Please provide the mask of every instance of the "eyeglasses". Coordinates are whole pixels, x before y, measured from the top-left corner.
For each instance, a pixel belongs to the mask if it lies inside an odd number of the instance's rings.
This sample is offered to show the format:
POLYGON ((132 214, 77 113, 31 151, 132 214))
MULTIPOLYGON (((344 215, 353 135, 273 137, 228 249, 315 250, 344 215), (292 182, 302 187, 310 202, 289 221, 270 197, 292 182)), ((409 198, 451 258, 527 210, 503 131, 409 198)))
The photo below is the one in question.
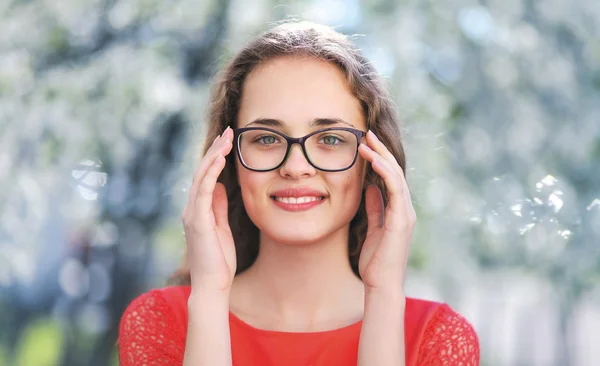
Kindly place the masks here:
POLYGON ((351 128, 342 128, 336 127, 317 130, 303 137, 292 138, 274 129, 258 127, 234 128, 234 146, 237 151, 238 157, 244 167, 252 171, 263 172, 274 170, 282 166, 286 160, 293 144, 297 143, 301 145, 304 155, 309 163, 315 168, 322 171, 331 172, 344 171, 353 166, 357 158, 360 139, 367 135, 363 131, 351 128))

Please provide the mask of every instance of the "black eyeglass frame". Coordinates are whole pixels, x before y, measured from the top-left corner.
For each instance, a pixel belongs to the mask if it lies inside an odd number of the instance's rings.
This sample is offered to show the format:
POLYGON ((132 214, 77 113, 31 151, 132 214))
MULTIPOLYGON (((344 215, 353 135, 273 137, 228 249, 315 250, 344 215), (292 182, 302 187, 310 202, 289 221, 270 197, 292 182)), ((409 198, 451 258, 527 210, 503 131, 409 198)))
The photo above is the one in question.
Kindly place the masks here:
POLYGON ((285 163, 291 150, 292 145, 296 143, 300 144, 304 155, 309 164, 318 170, 326 172, 338 172, 350 169, 356 162, 358 155, 358 148, 361 138, 366 137, 366 132, 354 128, 338 127, 332 127, 318 130, 299 138, 293 138, 286 135, 279 131, 270 128, 262 127, 246 127, 244 128, 238 128, 233 130, 234 134, 234 147, 237 151, 237 155, 241 163, 246 169, 257 172, 266 172, 278 169, 285 163), (353 160, 347 168, 332 170, 320 168, 313 163, 309 157, 306 150, 305 143, 307 139, 316 134, 333 130, 341 130, 353 133, 357 139, 357 146, 353 160), (250 130, 262 130, 274 133, 284 138, 287 142, 287 149, 281 163, 274 168, 261 170, 248 167, 242 158, 239 146, 239 138, 242 133, 250 130))

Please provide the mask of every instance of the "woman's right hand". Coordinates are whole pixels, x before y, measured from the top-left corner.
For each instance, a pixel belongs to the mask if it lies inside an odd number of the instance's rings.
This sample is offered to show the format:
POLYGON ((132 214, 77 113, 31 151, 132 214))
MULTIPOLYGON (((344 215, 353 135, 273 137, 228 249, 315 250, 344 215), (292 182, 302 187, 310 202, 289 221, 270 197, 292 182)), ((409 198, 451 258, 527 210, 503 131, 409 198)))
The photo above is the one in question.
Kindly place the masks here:
POLYGON ((215 139, 212 145, 201 160, 194 177, 188 201, 182 215, 192 287, 192 291, 209 291, 226 292, 230 290, 236 270, 236 257, 234 241, 228 221, 228 201, 224 185, 216 181, 225 165, 225 158, 232 150, 233 131, 228 127, 223 134, 215 139))

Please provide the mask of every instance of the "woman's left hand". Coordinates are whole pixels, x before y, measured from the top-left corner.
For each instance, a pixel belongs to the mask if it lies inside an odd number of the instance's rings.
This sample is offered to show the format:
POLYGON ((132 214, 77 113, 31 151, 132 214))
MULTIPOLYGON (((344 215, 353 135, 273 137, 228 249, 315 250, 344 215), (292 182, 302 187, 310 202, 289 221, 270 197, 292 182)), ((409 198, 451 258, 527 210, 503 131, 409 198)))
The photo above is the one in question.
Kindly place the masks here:
POLYGON ((369 131, 366 138, 367 145, 361 143, 359 150, 360 155, 372 164, 373 170, 383 178, 388 192, 388 204, 384 211, 384 204, 381 191, 377 186, 373 185, 368 186, 365 194, 366 208, 368 219, 368 229, 359 260, 359 272, 367 291, 390 291, 403 294, 405 276, 410 244, 414 226, 416 222, 416 215, 412 202, 408 186, 402 169, 396 160, 383 143, 379 141, 373 133, 369 131))

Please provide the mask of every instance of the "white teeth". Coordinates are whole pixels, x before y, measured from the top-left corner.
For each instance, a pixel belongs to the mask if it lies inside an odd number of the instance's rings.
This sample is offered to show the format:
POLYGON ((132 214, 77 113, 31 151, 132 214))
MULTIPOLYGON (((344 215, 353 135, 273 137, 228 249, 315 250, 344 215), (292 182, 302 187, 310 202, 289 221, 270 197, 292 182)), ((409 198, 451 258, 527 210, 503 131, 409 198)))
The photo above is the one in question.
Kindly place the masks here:
POLYGON ((298 204, 316 201, 322 199, 321 197, 317 197, 312 196, 308 197, 276 197, 276 200, 280 202, 294 204, 298 204))

